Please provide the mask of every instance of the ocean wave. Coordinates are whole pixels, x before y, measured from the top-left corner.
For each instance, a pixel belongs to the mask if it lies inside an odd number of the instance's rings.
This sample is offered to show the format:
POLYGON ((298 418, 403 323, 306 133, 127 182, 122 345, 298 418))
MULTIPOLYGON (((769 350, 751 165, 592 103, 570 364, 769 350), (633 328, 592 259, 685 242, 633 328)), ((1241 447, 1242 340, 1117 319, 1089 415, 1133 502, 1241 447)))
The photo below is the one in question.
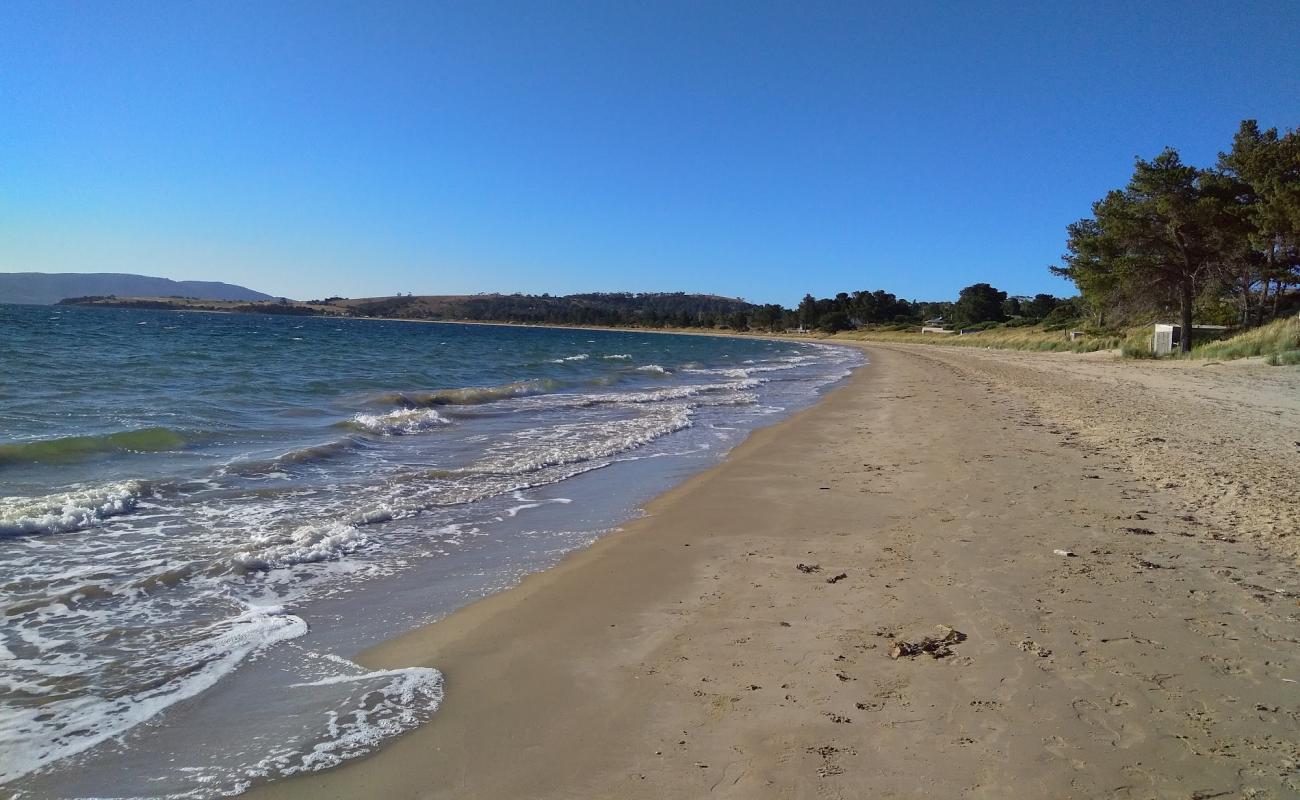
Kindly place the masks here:
POLYGON ((95 436, 75 436, 7 444, 0 444, 0 464, 35 463, 75 463, 100 455, 124 452, 157 452, 177 449, 186 443, 185 437, 173 430, 163 427, 152 427, 95 436))
POLYGON ((552 379, 533 379, 513 382, 496 386, 480 387, 467 387, 426 392, 399 392, 386 394, 375 398, 376 403, 409 407, 422 407, 448 405, 478 405, 506 399, 529 396, 554 391, 562 386, 560 382, 552 379))
POLYGON ((629 354, 610 354, 608 355, 602 356, 603 359, 608 360, 629 360, 633 357, 629 354))
POLYGON ((579 354, 577 355, 548 360, 551 363, 562 364, 568 362, 574 362, 586 360, 589 358, 589 354, 579 354))
POLYGON ((331 459, 357 448, 359 444, 355 438, 345 438, 291 450, 271 458, 241 461, 226 465, 217 471, 217 476, 235 475, 256 476, 279 472, 296 465, 307 464, 331 459))
POLYGON ((144 483, 136 481, 126 481, 60 493, 34 497, 0 497, 0 536, 68 532, 91 527, 110 517, 129 513, 135 509, 139 498, 148 490, 144 483))
POLYGON ((358 414, 348 421, 349 426, 363 431, 380 435, 399 435, 419 433, 450 424, 450 421, 431 408, 411 408, 397 410, 382 414, 358 414))
POLYGON ((151 681, 146 687, 132 693, 108 697, 92 693, 30 707, 5 708, 5 725, 0 727, 0 751, 7 755, 0 763, 0 783, 4 783, 81 752, 141 724, 176 703, 194 696, 214 685, 250 655, 266 646, 302 636, 309 628, 302 619, 288 614, 281 606, 252 607, 235 617, 216 623, 195 635, 195 644, 179 651, 168 680, 151 681))
POLYGON ((671 374, 669 370, 658 364, 648 364, 636 368, 636 371, 662 375, 666 375, 671 374))

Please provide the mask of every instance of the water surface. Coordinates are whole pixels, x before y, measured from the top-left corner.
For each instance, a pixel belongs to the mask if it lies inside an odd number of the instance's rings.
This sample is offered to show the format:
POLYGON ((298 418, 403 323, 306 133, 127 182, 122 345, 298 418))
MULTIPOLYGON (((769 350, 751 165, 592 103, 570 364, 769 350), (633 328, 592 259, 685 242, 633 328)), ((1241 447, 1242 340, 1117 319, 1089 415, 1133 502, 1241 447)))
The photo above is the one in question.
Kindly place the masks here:
POLYGON ((0 610, 0 782, 23 797, 114 796, 210 797, 236 793, 256 782, 336 765, 434 717, 444 689, 436 669, 367 671, 350 660, 360 649, 439 617, 553 562, 634 514, 638 504, 721 456, 750 430, 805 405, 862 360, 856 351, 801 343, 640 333, 59 307, 0 306, 0 610))

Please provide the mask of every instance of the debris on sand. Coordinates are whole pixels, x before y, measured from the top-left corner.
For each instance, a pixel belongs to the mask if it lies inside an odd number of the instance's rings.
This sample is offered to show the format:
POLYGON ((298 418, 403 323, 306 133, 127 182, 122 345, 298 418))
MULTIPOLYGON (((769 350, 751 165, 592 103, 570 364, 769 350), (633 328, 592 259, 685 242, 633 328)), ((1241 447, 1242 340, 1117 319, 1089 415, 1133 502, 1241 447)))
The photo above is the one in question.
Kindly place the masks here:
POLYGON ((1136 559, 1136 563, 1140 568, 1148 570, 1165 569, 1173 569, 1173 567, 1156 563, 1151 561, 1138 558, 1140 559, 1136 559))
POLYGON ((1043 647, 1031 639, 1026 638, 1019 643, 1018 647, 1022 652, 1033 653, 1040 657, 1047 657, 1053 654, 1051 650, 1043 647))
POLYGON ((1054 555, 1062 557, 1077 557, 1073 551, 1066 549, 1057 549, 1053 550, 1054 555))
POLYGON ((808 574, 820 572, 822 568, 818 564, 809 565, 800 563, 795 567, 802 573, 808 574))
POLYGON ((898 639, 894 641, 890 651, 890 658, 895 659, 905 657, 909 658, 925 653, 936 659, 944 658, 955 654, 951 647, 966 640, 966 635, 949 626, 938 625, 940 633, 938 637, 925 637, 915 642, 898 639))
POLYGON ((848 577, 847 574, 842 572, 832 577, 826 579, 826 583, 833 584, 848 577))
POLYGON ((1124 530, 1129 533, 1135 535, 1154 535, 1155 532, 1147 528, 1135 527, 1126 527, 1124 530))

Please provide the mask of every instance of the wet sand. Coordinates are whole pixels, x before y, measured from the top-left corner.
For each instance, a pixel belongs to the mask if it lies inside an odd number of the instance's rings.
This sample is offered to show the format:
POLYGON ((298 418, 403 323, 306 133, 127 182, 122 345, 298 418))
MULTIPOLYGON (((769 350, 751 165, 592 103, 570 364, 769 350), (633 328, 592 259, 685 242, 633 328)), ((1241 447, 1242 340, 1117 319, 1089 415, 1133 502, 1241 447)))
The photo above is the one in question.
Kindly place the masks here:
POLYGON ((1296 797, 1300 791, 1300 576, 1295 560, 1300 482, 1300 372, 1266 367, 1158 367, 1083 357, 870 345, 868 364, 817 406, 753 435, 722 464, 651 502, 647 514, 555 568, 363 655, 371 668, 434 665, 446 674, 446 701, 431 723, 356 763, 260 788, 249 796, 288 798, 698 798, 1008 797, 1296 797), (891 658, 895 643, 942 637, 955 630, 939 653, 891 658))

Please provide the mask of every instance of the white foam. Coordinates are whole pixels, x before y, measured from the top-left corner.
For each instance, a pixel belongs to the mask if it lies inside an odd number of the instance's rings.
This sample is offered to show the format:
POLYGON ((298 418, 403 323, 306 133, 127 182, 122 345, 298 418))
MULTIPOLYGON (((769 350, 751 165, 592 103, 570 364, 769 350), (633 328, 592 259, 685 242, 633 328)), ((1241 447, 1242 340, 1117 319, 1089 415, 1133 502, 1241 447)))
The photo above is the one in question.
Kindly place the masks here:
POLYGON ((602 357, 603 359, 610 360, 629 360, 633 357, 629 354, 610 354, 602 357))
POLYGON ((368 753, 384 740, 413 729, 429 718, 441 704, 444 694, 442 674, 436 668, 410 667, 400 669, 378 670, 352 675, 339 675, 294 685, 290 688, 308 688, 387 680, 382 688, 364 693, 354 708, 342 714, 331 712, 327 720, 327 736, 306 752, 278 755, 267 758, 250 771, 250 777, 287 776, 302 772, 318 771, 336 766, 342 762, 368 753))
POLYGON ((590 356, 587 354, 579 354, 571 356, 549 360, 551 361, 548 363, 558 363, 573 362, 587 360, 590 356))
POLYGON ((639 392, 613 393, 598 393, 579 395, 584 404, 627 403, 640 404, 687 399, 706 394, 725 393, 755 388, 761 384, 758 379, 747 379, 731 383, 691 384, 639 392))
POLYGON ((450 424, 450 420, 431 408, 412 408, 397 410, 382 414, 356 414, 350 422, 353 426, 371 433, 382 435, 403 435, 420 433, 450 424))
POLYGON ((589 462, 631 450, 692 425, 690 406, 683 404, 669 404, 648 409, 638 417, 594 423, 579 423, 563 424, 547 428, 518 431, 507 442, 492 449, 488 456, 473 466, 469 471, 513 475, 519 475, 536 472, 545 468, 589 462))
POLYGON ((257 533, 250 540, 251 547, 234 555, 231 562, 247 570, 267 570, 334 559, 353 551, 365 544, 369 537, 363 530, 351 524, 339 522, 326 522, 299 526, 287 533, 257 533))
POLYGON ((128 513, 134 510, 145 489, 140 482, 126 481, 36 497, 0 497, 0 536, 13 535, 68 532, 91 527, 110 517, 128 513))
POLYGON ((636 371, 665 375, 670 374, 667 369, 660 365, 654 364, 644 365, 636 368, 636 371))
POLYGON ((287 614, 281 606, 252 607, 235 617, 210 626, 221 630, 212 636, 195 636, 195 644, 181 651, 184 657, 175 670, 176 678, 129 695, 105 697, 91 693, 30 708, 3 707, 0 711, 0 751, 6 754, 0 762, 0 783, 6 782, 88 749, 151 718, 176 703, 196 695, 217 683, 251 654, 264 647, 304 635, 309 628, 301 618, 287 614))

